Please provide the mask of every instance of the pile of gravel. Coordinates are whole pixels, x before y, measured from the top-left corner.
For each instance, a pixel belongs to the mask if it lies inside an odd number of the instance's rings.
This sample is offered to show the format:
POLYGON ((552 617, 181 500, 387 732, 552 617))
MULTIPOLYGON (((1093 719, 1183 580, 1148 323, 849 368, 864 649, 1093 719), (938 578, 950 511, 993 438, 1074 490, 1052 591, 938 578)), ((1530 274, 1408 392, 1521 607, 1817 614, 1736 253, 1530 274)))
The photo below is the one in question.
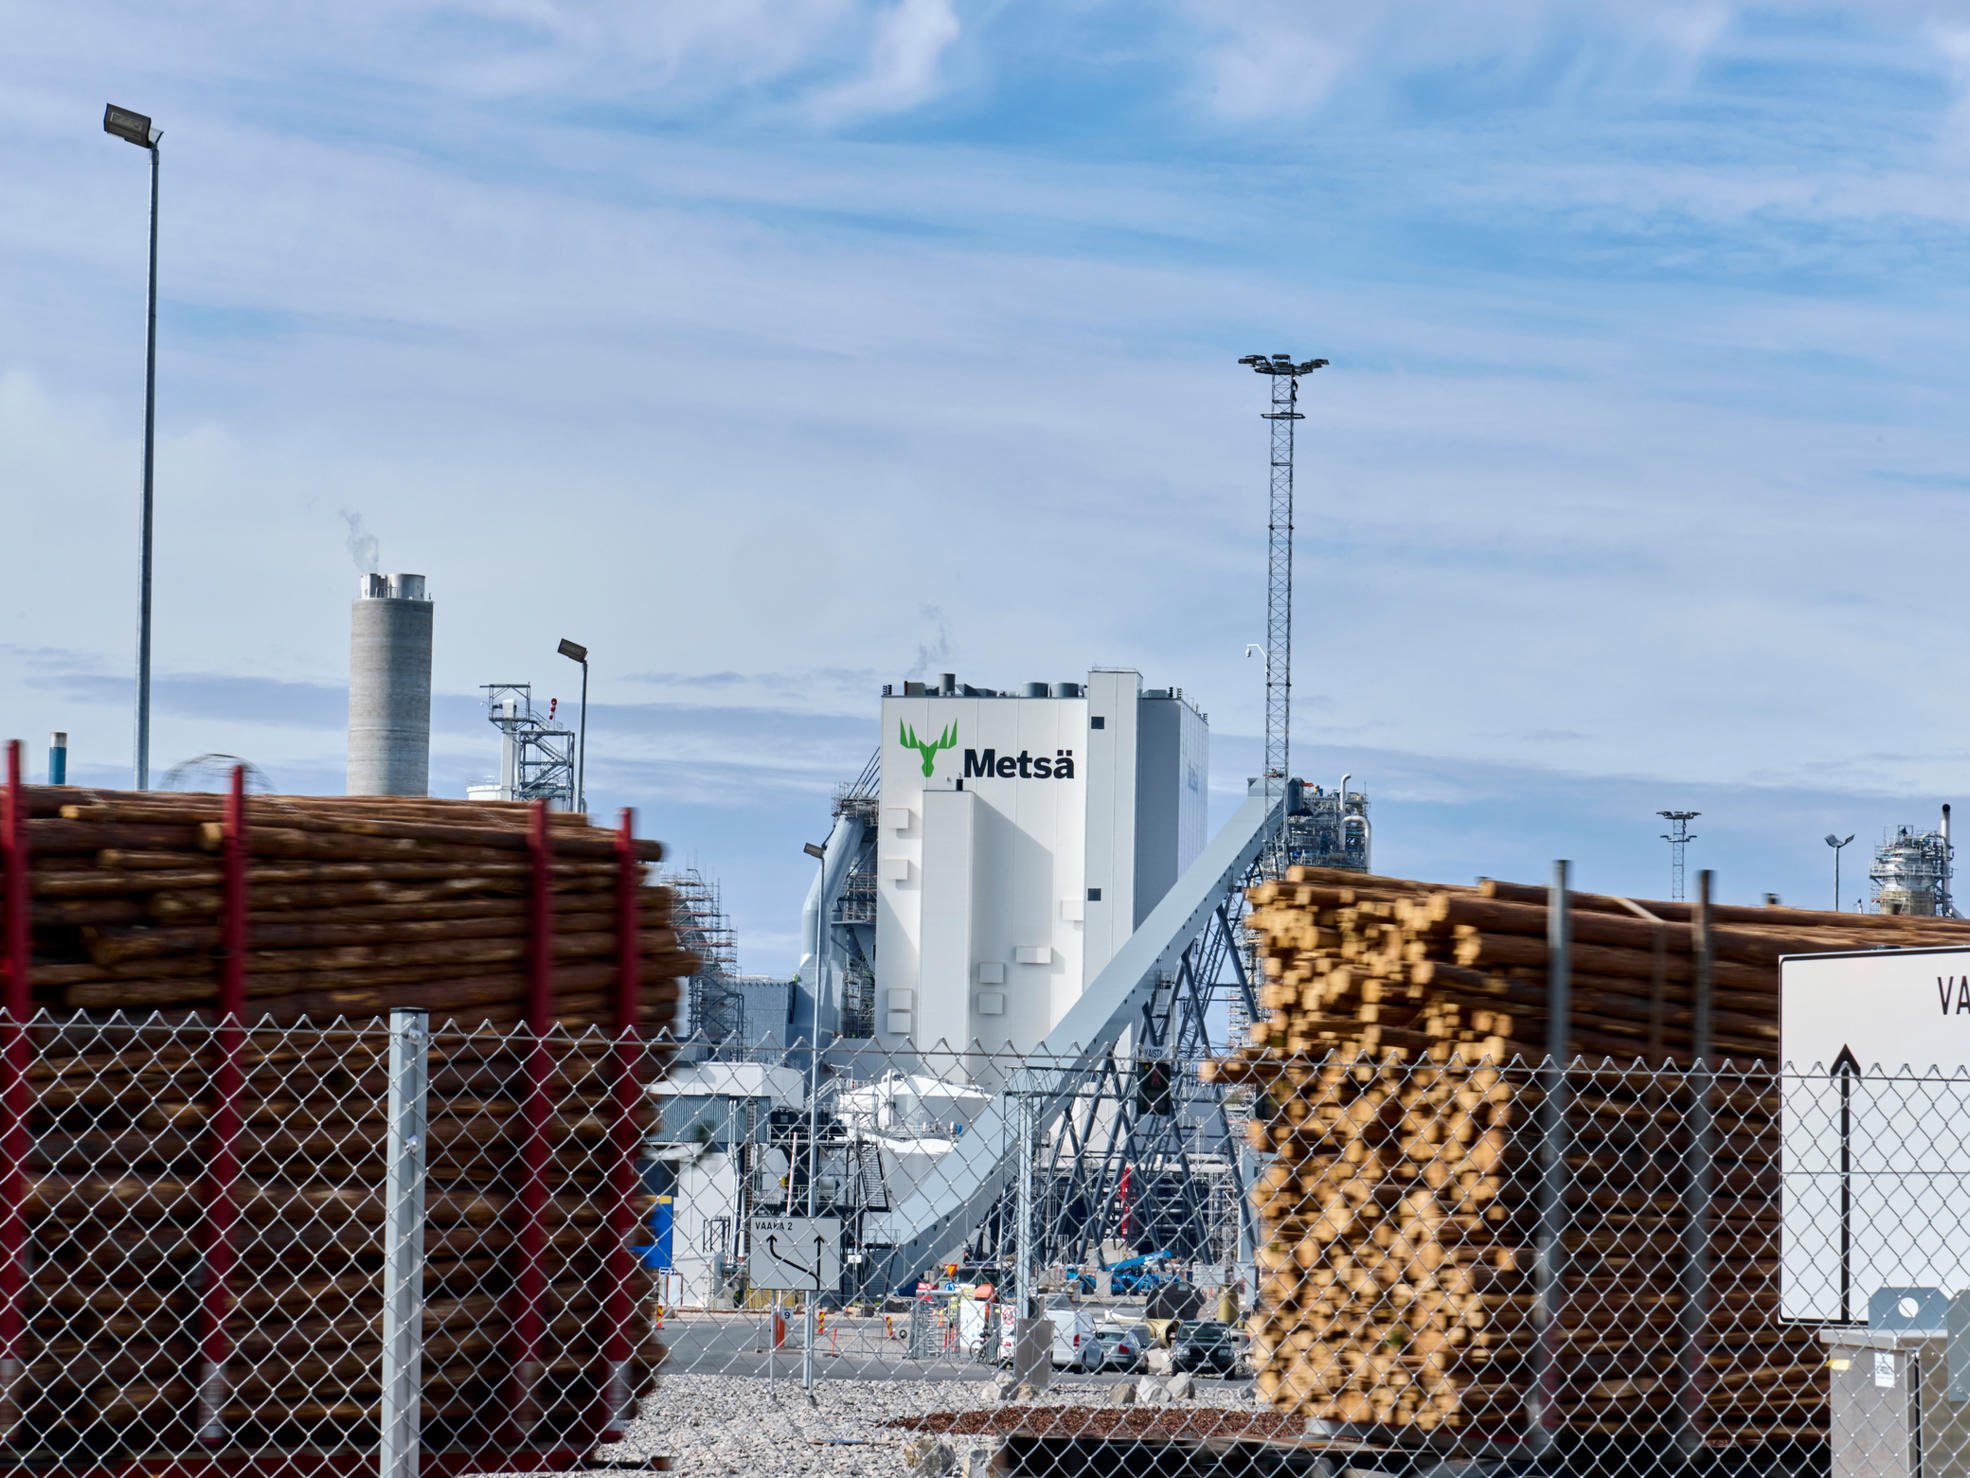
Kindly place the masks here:
MULTIPOLYGON (((907 1381, 826 1380, 819 1383, 811 1406, 795 1381, 778 1383, 770 1391, 762 1380, 710 1375, 665 1375, 643 1409, 620 1456, 660 1454, 669 1457, 672 1472, 691 1478, 722 1478, 726 1475, 854 1475, 858 1478, 886 1478, 903 1473, 902 1444, 913 1434, 906 1419, 1000 1407, 1002 1403, 992 1383, 975 1380, 907 1381)), ((1100 1406, 1111 1382, 1058 1386, 1022 1406, 1100 1406)), ((1251 1408, 1250 1393, 1235 1387, 1200 1388, 1197 1405, 1251 1408)))

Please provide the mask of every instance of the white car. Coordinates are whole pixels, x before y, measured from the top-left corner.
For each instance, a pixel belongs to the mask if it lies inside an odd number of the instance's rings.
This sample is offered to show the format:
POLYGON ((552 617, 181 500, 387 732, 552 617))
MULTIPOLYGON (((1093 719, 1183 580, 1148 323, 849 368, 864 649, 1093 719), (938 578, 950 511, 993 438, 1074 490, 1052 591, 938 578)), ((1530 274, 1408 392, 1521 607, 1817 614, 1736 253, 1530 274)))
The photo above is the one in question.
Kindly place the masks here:
MULTIPOLYGON (((1042 1315, 1052 1326, 1051 1363, 1057 1368, 1094 1372, 1103 1367, 1103 1348, 1092 1314, 1082 1310, 1067 1308, 1049 1308, 1042 1315)), ((1015 1325, 1009 1307, 1002 1311, 999 1348, 999 1364, 1010 1364, 1013 1358, 1015 1325)))

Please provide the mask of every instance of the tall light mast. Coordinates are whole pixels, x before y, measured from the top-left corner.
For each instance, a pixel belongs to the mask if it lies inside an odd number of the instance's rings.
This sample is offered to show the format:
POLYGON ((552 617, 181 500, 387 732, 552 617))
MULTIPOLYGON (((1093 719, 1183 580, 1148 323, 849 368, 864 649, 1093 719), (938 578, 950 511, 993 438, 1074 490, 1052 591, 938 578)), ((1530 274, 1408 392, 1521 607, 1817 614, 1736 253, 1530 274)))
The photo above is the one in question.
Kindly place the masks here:
POLYGON ((1685 897, 1685 854, 1687 846, 1697 838, 1688 831, 1688 823, 1702 814, 1696 811, 1664 810, 1656 814, 1672 823, 1672 832, 1662 834, 1662 839, 1670 844, 1672 859, 1672 901, 1682 901, 1685 897))
MULTIPOLYGON (((1264 791, 1268 804, 1284 801, 1289 773, 1294 423, 1305 417, 1297 411, 1298 377, 1329 364, 1324 357, 1295 362, 1288 354, 1248 355, 1237 361, 1270 378, 1272 410, 1262 414, 1271 424, 1271 452, 1268 554, 1264 791)), ((1288 860, 1286 807, 1280 803, 1277 838, 1263 871, 1271 878, 1283 876, 1288 860)))

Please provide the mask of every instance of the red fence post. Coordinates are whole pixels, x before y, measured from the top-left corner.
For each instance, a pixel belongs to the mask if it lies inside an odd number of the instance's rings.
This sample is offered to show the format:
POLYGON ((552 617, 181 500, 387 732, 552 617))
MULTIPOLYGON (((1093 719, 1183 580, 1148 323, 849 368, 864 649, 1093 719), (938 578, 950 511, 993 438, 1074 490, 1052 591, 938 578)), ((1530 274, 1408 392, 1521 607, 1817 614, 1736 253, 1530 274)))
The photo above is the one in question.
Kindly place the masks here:
POLYGON ((637 1112, 641 1095, 639 1009, 640 979, 640 867, 635 850, 633 809, 623 808, 617 840, 617 971, 614 1015, 616 1114, 612 1137, 610 1228, 604 1381, 601 1387, 601 1441, 623 1441, 634 1414, 635 1393, 631 1374, 632 1283, 636 1270, 630 1244, 636 1227, 637 1167, 637 1112))
POLYGON ((16 1396, 22 1374, 23 1307, 27 1276, 26 1170, 29 1151, 29 1043, 27 1022, 31 1014, 28 852, 20 741, 8 743, 5 794, 0 796, 0 965, 5 970, 4 1005, 4 1078, 0 1082, 0 1440, 12 1435, 21 1415, 16 1396))
POLYGON ((550 1066, 546 1037, 553 1020, 552 845, 547 802, 536 802, 529 834, 528 950, 527 1073, 519 1251, 513 1354, 515 1393, 511 1422, 524 1442, 540 1418, 535 1391, 542 1373, 541 1350, 543 1332, 546 1175, 550 1102, 548 1083, 550 1066))
POLYGON ((222 860, 222 905, 220 967, 216 1033, 219 1056, 210 1132, 205 1269, 200 1325, 203 1370, 198 1395, 197 1433, 202 1442, 215 1445, 226 1440, 224 1410, 228 1392, 227 1365, 232 1351, 227 1325, 236 1252, 234 1241, 242 1079, 240 1062, 244 1047, 245 959, 247 940, 247 825, 243 766, 235 766, 226 803, 222 860))

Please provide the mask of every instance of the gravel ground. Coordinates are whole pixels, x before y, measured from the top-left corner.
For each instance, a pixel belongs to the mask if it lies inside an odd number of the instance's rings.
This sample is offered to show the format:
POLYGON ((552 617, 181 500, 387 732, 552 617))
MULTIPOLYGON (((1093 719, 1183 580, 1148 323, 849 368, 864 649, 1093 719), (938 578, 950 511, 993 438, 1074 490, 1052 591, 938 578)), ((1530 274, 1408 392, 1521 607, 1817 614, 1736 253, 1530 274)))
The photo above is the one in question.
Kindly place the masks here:
MULTIPOLYGON (((722 1478, 726 1475, 857 1475, 861 1478, 889 1478, 904 1472, 900 1451, 910 1431, 885 1424, 935 1412, 969 1411, 1001 1405, 989 1381, 826 1381, 817 1386, 815 1404, 810 1406, 796 1383, 778 1383, 769 1395, 764 1382, 706 1375, 665 1376, 633 1429, 629 1450, 668 1455, 672 1471, 687 1478, 722 1478)), ((1102 1406, 1108 1388, 1126 1378, 1118 1375, 1111 1380, 1052 1389, 1033 1404, 1102 1406)), ((1254 1409, 1248 1387, 1206 1386, 1189 1405, 1254 1409)))

